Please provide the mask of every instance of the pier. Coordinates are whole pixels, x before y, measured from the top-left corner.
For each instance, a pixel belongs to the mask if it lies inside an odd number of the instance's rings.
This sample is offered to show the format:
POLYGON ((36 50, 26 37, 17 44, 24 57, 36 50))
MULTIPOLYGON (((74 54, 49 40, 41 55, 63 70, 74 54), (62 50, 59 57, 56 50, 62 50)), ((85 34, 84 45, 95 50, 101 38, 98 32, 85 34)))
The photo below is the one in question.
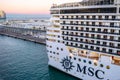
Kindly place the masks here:
POLYGON ((0 25, 0 35, 4 35, 9 36, 16 38, 17 38, 30 41, 42 44, 46 44, 46 40, 45 42, 46 36, 46 31, 44 30, 34 29, 24 28, 10 27, 0 25))

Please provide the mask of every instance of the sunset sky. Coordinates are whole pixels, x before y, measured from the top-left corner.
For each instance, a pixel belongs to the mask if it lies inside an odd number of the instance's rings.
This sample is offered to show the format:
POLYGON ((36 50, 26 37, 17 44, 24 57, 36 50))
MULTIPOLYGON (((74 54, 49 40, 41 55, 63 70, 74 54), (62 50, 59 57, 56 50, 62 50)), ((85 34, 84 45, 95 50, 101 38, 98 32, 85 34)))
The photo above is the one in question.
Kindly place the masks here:
POLYGON ((51 5, 54 3, 61 4, 61 3, 70 2, 76 2, 77 1, 78 2, 82 0, 0 0, 0 10, 4 10, 6 13, 11 14, 49 14, 49 10, 51 5))

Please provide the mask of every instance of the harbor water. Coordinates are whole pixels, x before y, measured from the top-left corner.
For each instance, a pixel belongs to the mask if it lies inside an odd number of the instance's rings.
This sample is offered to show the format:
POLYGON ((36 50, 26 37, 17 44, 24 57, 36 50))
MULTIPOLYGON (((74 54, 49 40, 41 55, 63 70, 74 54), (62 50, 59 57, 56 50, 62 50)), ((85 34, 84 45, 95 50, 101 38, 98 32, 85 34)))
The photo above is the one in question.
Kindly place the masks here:
POLYGON ((45 45, 43 45, 32 42, 22 40, 0 35, 0 80, 80 80, 73 77, 62 72, 51 67, 48 67, 48 60, 45 45))

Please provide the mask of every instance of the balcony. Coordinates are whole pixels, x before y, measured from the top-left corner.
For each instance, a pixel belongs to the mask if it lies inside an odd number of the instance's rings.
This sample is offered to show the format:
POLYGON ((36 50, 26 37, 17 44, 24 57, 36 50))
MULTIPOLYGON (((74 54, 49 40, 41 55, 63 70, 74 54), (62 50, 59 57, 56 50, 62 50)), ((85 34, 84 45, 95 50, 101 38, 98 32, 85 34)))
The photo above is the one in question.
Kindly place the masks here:
POLYGON ((80 43, 89 44, 93 45, 106 47, 115 48, 119 49, 118 45, 116 48, 116 46, 112 46, 103 44, 92 43, 80 41, 75 40, 71 39, 73 40, 67 39, 63 39, 66 41, 70 41, 80 43))
POLYGON ((114 40, 106 39, 102 38, 92 37, 81 36, 69 34, 62 33, 62 35, 70 36, 77 37, 86 38, 97 39, 110 41, 120 42, 120 40, 114 40))
POLYGON ((114 28, 112 27, 116 28, 120 28, 120 26, 113 26, 101 25, 92 25, 80 24, 75 23, 73 24, 61 23, 60 24, 64 26, 65 25, 69 25, 74 26, 72 25, 84 26, 88 26, 92 27, 90 26, 95 27, 111 27, 114 28))
POLYGON ((91 49, 85 48, 82 46, 76 46, 68 44, 65 45, 67 46, 71 46, 72 47, 84 49, 94 51, 103 53, 115 55, 119 55, 120 57, 120 54, 117 54, 112 52, 110 53, 103 50, 104 51, 99 51, 96 49, 91 49))
POLYGON ((94 31, 84 30, 74 29, 70 29, 66 28, 66 29, 65 28, 61 28, 61 30, 65 30, 71 31, 78 31, 85 32, 94 33, 98 33, 107 34, 120 35, 120 33, 107 32, 98 31, 94 31))
POLYGON ((59 18, 63 20, 69 19, 68 20, 72 19, 73 20, 112 20, 116 21, 120 20, 120 19, 113 18, 109 19, 108 17, 108 19, 96 18, 83 18, 77 17, 79 18, 59 18))

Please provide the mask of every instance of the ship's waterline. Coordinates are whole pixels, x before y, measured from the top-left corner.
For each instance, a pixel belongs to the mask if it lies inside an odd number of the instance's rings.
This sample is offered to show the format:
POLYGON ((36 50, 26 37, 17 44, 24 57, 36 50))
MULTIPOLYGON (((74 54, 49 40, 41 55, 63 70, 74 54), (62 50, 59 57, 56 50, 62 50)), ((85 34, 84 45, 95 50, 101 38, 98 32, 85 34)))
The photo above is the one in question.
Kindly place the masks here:
POLYGON ((77 79, 68 75, 64 74, 64 73, 57 70, 51 67, 48 67, 48 60, 46 52, 46 47, 43 45, 42 45, 35 43, 27 41, 22 40, 0 35, 0 80, 62 80, 77 80, 77 79))

